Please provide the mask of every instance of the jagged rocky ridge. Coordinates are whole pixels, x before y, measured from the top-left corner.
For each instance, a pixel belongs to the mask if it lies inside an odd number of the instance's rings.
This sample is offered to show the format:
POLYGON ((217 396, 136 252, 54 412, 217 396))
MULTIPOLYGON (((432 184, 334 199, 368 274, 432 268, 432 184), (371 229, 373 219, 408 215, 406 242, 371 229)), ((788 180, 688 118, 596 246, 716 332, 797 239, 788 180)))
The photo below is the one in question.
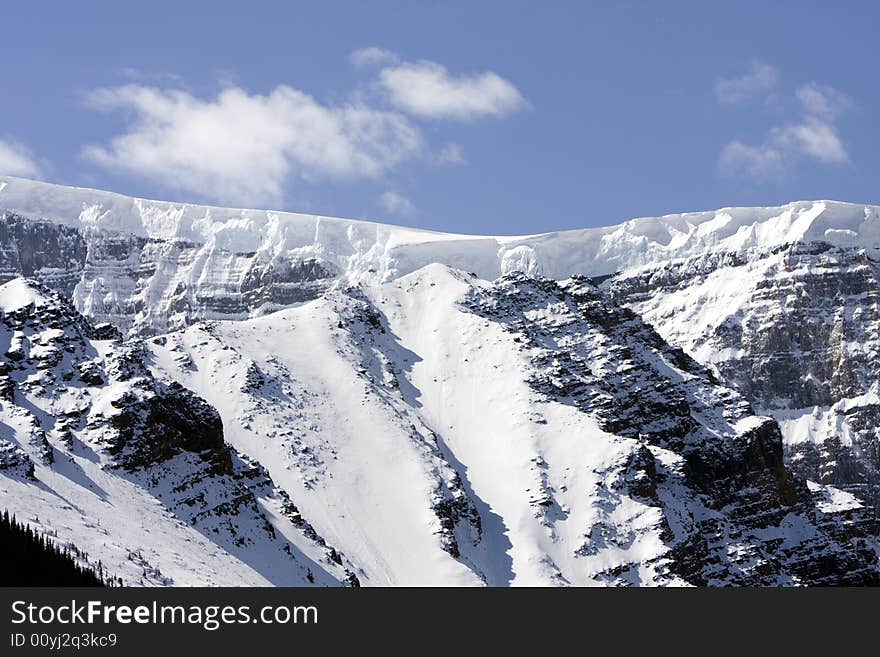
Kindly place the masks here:
MULTIPOLYGON (((393 404, 415 428, 407 434, 435 459, 438 475, 427 480, 429 520, 443 552, 489 583, 524 582, 519 561, 515 578, 492 564, 517 551, 493 534, 494 518, 483 506, 459 454, 422 402, 434 376, 414 384, 405 363, 422 358, 428 342, 414 350, 381 332, 382 302, 370 289, 384 289, 430 262, 445 262, 489 280, 510 271, 563 280, 575 272, 593 276, 615 302, 641 313, 662 337, 707 367, 708 375, 739 391, 760 413, 774 416, 781 426, 787 463, 809 486, 796 486, 798 500, 811 500, 816 515, 806 521, 848 548, 823 564, 835 572, 860 573, 857 563, 877 525, 863 505, 877 505, 877 441, 876 266, 880 232, 877 208, 825 202, 792 204, 783 208, 733 209, 634 221, 615 227, 520 238, 450 236, 334 219, 156 203, 86 190, 73 190, 12 179, 0 180, 0 207, 5 207, 10 245, 2 242, 5 277, 30 274, 63 292, 89 317, 111 322, 129 335, 153 335, 206 319, 243 319, 313 298, 309 306, 344 300, 323 329, 340 331, 353 294, 340 295, 339 285, 361 282, 380 314, 378 326, 368 322, 356 341, 371 346, 365 351, 339 347, 357 367, 354 376, 369 377, 370 395, 403 400, 393 404)), ((215 368, 219 353, 236 349, 228 341, 162 336, 177 348, 175 367, 150 368, 196 390, 224 415, 232 401, 202 385, 204 364, 215 368)), ((279 471, 264 453, 257 457, 299 502, 323 481, 303 464, 323 462, 316 444, 308 444, 279 471), (297 471, 312 488, 295 489, 287 470, 297 471)), ((632 418, 616 415, 613 391, 591 389, 596 398, 581 410, 608 423, 600 427, 631 439, 632 418)), ((798 572, 796 551, 760 576, 786 583, 820 581, 819 574, 798 572)), ((242 453, 259 454, 258 446, 276 439, 253 425, 249 440, 228 437, 242 453)), ((595 574, 581 581, 564 564, 541 573, 540 581, 587 583, 600 580, 595 574)), ((693 418, 685 406, 664 420, 680 434, 693 418)), ((264 362, 250 372, 272 383, 289 375, 264 362)), ((222 323, 198 325, 174 336, 233 331, 222 323)), ((401 581, 400 568, 383 569, 379 563, 375 583, 401 581)), ((714 572, 689 572, 687 581, 725 581, 714 572)), ((639 571, 619 581, 668 581, 639 571)), ((552 371, 554 359, 566 359, 563 351, 534 363, 552 371)), ((636 405, 632 417, 645 419, 652 408, 636 405)), ((526 375, 530 391, 540 390, 532 374, 526 375)), ((740 566, 715 565, 717 570, 734 573, 740 566)), ((224 417, 226 432, 240 417, 224 417)), ((314 523, 323 534, 332 521, 314 523)), ((772 446, 775 441, 766 434, 758 442, 772 446)), ((447 401, 451 392, 444 388, 436 396, 447 401)), ((309 501, 308 517, 321 510, 309 501)), ((165 358, 158 342, 149 350, 165 358)), ((748 582, 747 567, 735 576, 748 582)), ((302 330, 288 336, 298 344, 302 330)), ((316 436, 328 431, 317 424, 316 436)))

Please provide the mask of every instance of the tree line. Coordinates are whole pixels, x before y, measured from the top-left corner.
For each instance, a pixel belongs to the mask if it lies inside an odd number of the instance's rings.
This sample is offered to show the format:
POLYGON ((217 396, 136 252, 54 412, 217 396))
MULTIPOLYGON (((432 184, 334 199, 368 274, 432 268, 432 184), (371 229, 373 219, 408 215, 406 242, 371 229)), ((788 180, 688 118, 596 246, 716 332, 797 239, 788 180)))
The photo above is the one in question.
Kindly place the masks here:
POLYGON ((100 562, 95 570, 76 558, 83 555, 75 546, 65 545, 60 547, 43 533, 32 529, 30 525, 20 522, 6 510, 0 517, 0 585, 9 586, 112 586, 122 584, 119 580, 106 575, 100 562))

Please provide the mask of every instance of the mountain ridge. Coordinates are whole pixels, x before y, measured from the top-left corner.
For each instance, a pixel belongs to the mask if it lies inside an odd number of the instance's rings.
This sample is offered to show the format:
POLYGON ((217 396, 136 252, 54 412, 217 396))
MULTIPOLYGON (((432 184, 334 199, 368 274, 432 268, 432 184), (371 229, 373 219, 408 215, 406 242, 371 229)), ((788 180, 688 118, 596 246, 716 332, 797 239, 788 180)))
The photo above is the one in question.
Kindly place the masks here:
POLYGON ((795 201, 782 206, 721 208, 716 210, 637 218, 613 225, 517 236, 492 236, 446 233, 368 221, 284 212, 227 208, 141 199, 98 190, 75 188, 11 177, 0 177, 0 209, 34 219, 43 219, 75 227, 129 234, 148 239, 188 241, 235 253, 269 250, 273 252, 300 250, 309 255, 321 254, 352 281, 384 282, 429 264, 421 251, 429 250, 434 258, 446 258, 450 266, 473 271, 488 279, 515 270, 559 279, 576 274, 595 276, 667 260, 689 257, 708 250, 739 251, 750 248, 767 248, 797 241, 823 241, 842 246, 857 244, 869 248, 880 248, 880 206, 830 201, 795 201))
MULTIPOLYGON (((376 224, 390 228, 427 234, 466 238, 520 239, 570 233, 576 233, 586 230, 599 230, 613 228, 626 224, 647 222, 680 218, 684 219, 737 210, 753 210, 776 211, 803 204, 826 204, 859 208, 879 208, 880 204, 864 203, 827 198, 801 199, 775 205, 761 206, 724 206, 707 210, 692 210, 655 215, 638 216, 615 223, 604 224, 589 228, 573 228, 521 234, 496 234, 458 233, 413 227, 364 218, 340 217, 318 213, 304 213, 287 210, 225 206, 183 201, 170 201, 133 196, 98 188, 68 185, 28 178, 0 174, 0 193, 11 184, 17 187, 31 189, 15 192, 15 197, 22 199, 35 196, 53 196, 49 192, 53 189, 77 196, 83 201, 90 199, 114 199, 119 203, 135 202, 152 205, 236 213, 269 213, 294 217, 313 218, 364 224, 376 224)), ((167 238, 170 236, 154 235, 154 237, 167 238)), ((64 220, 59 213, 55 219, 64 220)), ((12 211, 18 208, 8 207, 12 211)), ((47 204, 44 209, 52 206, 47 204)))

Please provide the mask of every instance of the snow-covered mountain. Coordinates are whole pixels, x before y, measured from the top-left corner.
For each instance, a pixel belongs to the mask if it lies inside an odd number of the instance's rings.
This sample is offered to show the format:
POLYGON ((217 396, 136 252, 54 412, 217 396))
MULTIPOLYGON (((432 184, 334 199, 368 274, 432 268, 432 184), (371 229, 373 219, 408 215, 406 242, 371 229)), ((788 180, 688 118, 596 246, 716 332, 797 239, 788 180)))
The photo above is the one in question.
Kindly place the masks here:
POLYGON ((618 226, 522 237, 478 237, 442 234, 341 219, 154 202, 12 178, 0 178, 0 272, 3 325, 0 500, 62 540, 73 542, 127 583, 226 584, 760 584, 880 584, 877 518, 878 422, 877 285, 880 209, 825 201, 634 220, 618 226))
POLYGON ((101 191, 66 187, 0 176, 0 210, 4 217, 0 239, 0 275, 6 278, 21 274, 38 278, 70 295, 76 307, 87 316, 112 323, 130 334, 154 334, 176 329, 202 319, 242 319, 319 296, 334 279, 369 284, 387 282, 437 262, 492 280, 512 270, 559 280, 575 274, 601 276, 652 264, 717 252, 739 254, 817 240, 839 246, 880 247, 880 208, 831 202, 802 202, 776 208, 739 208, 632 220, 621 225, 520 237, 480 237, 430 232, 368 222, 277 212, 227 209, 135 199, 101 191))

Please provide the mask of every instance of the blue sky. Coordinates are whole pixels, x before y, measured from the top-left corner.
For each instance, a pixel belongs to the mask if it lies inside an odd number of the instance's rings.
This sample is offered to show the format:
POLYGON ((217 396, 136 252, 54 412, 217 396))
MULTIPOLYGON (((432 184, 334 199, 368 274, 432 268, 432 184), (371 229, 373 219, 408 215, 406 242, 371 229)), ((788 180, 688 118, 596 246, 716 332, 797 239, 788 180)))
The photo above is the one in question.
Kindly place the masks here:
POLYGON ((513 234, 616 223, 632 217, 734 205, 771 205, 808 197, 880 203, 880 135, 875 116, 880 103, 880 57, 876 33, 880 11, 870 2, 367 2, 63 2, 3 3, 4 65, 0 71, 0 172, 156 198, 283 209, 372 219, 455 232, 513 234))

